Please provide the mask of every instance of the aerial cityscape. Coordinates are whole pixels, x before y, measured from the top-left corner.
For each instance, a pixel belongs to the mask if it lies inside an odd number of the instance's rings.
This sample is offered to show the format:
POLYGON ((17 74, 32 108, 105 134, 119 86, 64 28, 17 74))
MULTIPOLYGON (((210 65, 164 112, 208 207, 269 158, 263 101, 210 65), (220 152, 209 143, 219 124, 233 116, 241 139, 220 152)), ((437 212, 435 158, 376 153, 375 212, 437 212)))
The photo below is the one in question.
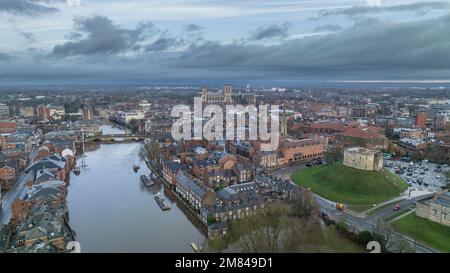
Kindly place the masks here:
MULTIPOLYGON (((0 253, 216 253, 450 253, 450 1, 357 1, 216 1, 75 0, 0 0, 0 191, 0 253)), ((269 258, 263 266, 272 266, 269 258)))

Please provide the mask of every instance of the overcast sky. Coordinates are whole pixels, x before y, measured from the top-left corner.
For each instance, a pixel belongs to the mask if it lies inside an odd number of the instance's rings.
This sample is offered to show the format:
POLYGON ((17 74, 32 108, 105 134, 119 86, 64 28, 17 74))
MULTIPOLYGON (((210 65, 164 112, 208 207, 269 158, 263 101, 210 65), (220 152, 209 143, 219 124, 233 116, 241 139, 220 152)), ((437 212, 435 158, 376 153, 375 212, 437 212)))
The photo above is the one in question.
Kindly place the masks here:
POLYGON ((450 1, 378 0, 188 0, 81 0, 81 5, 71 5, 78 0, 0 0, 0 82, 17 81, 61 80, 65 81, 96 80, 153 80, 157 81, 184 80, 313 80, 357 81, 450 80, 450 1))

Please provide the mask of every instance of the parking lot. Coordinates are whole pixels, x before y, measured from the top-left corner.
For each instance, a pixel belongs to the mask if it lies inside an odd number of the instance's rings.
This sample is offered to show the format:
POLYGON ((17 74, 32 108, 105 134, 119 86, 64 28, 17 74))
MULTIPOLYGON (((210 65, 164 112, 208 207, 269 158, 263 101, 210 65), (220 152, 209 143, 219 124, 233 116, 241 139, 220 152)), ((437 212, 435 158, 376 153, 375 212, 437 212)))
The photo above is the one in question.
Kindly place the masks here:
POLYGON ((410 187, 418 191, 424 191, 433 192, 441 190, 441 187, 446 185, 446 174, 450 169, 447 165, 440 165, 428 162, 424 163, 413 163, 401 161, 389 160, 384 161, 385 168, 395 173, 408 183, 410 187))

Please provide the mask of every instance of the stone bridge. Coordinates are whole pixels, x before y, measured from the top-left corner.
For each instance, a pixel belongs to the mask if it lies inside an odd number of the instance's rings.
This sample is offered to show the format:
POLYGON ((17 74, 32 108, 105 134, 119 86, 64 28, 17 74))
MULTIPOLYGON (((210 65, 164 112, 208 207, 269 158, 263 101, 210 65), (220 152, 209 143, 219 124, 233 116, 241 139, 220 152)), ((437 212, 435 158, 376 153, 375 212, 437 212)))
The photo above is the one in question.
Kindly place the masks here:
POLYGON ((139 141, 143 141, 146 137, 145 135, 133 134, 105 134, 103 135, 85 137, 85 142, 112 142, 139 141))

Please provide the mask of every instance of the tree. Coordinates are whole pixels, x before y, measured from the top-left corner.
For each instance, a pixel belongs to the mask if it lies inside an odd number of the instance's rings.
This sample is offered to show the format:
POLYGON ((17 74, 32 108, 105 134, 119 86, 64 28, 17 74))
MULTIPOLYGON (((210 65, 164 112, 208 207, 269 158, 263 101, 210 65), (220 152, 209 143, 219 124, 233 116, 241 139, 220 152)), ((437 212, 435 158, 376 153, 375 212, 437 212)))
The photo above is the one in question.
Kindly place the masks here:
POLYGON ((144 145, 141 149, 139 153, 139 156, 141 160, 145 160, 146 159, 152 162, 154 162, 159 158, 160 152, 160 145, 157 141, 153 140, 150 140, 149 142, 144 145))
POLYGON ((390 252, 388 251, 392 246, 392 239, 393 229, 390 223, 387 222, 380 218, 379 219, 378 217, 377 222, 375 229, 372 234, 373 238, 373 240, 379 242, 381 246, 381 251, 384 252, 390 252))
POLYGON ((291 211, 292 216, 299 218, 309 218, 313 216, 315 211, 317 210, 317 206, 315 198, 313 194, 310 190, 304 190, 296 194, 292 197, 290 201, 291 211))
POLYGON ((342 159, 342 154, 340 150, 338 148, 334 147, 328 147, 327 151, 324 153, 324 157, 326 161, 327 164, 330 164, 338 161, 342 159))
POLYGON ((404 156, 406 153, 395 144, 391 141, 389 141, 388 144, 387 152, 393 154, 397 155, 404 156))
POLYGON ((286 220, 287 227, 283 235, 282 245, 282 249, 281 249, 283 253, 296 253, 300 252, 304 249, 305 241, 307 240, 309 228, 312 228, 308 224, 298 219, 290 218, 286 220))
POLYGON ((415 251, 413 247, 410 243, 405 240, 400 240, 393 243, 392 247, 395 251, 397 253, 415 253, 415 251))
POLYGON ((362 245, 366 246, 370 241, 373 241, 373 237, 371 233, 372 232, 367 231, 363 231, 358 234, 358 242, 362 245))
POLYGON ((285 227, 286 211, 280 208, 269 207, 265 209, 266 210, 255 215, 230 222, 230 237, 238 238, 237 242, 237 246, 241 252, 248 253, 274 253, 279 252, 281 241, 281 234, 285 227))
POLYGON ((446 173, 446 183, 443 187, 443 190, 447 189, 448 191, 450 188, 450 171, 446 173))
POLYGON ((386 128, 385 133, 386 137, 389 139, 395 139, 393 140, 399 139, 399 135, 397 133, 396 135, 393 128, 386 128))

